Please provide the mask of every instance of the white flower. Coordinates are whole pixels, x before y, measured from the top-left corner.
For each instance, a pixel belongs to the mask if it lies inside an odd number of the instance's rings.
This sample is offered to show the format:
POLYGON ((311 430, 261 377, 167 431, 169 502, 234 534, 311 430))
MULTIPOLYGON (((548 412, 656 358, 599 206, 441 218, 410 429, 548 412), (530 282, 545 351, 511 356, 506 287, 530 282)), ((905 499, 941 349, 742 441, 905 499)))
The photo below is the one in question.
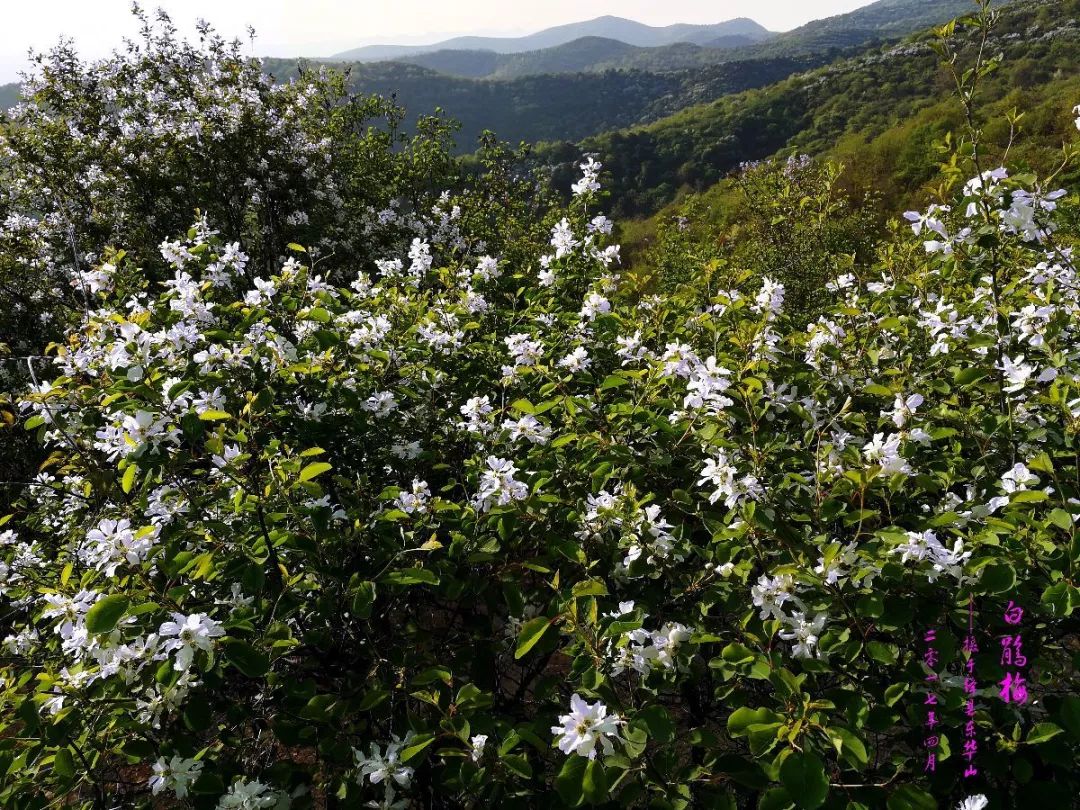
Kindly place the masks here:
POLYGON ((515 479, 516 467, 511 461, 491 455, 486 460, 487 468, 482 474, 479 489, 473 501, 475 508, 481 512, 486 512, 494 505, 502 506, 528 497, 528 488, 524 483, 515 479))
POLYGON ((403 788, 409 788, 414 772, 413 768, 403 765, 400 761, 400 752, 403 742, 396 739, 387 744, 385 755, 377 744, 373 742, 369 746, 369 754, 365 755, 361 750, 353 749, 354 759, 358 768, 356 779, 362 785, 365 779, 372 785, 391 781, 403 788))
POLYGON ((1038 486, 1040 482, 1039 478, 1033 474, 1025 464, 1018 462, 1008 471, 1002 476, 1000 484, 1003 491, 1009 494, 1025 491, 1032 487, 1038 486))
POLYGON ((905 459, 901 456, 899 448, 901 438, 899 434, 892 434, 886 440, 883 433, 876 433, 872 440, 862 448, 865 459, 870 463, 881 467, 882 471, 888 475, 899 473, 909 475, 913 473, 912 469, 905 459))
POLYGON ((635 602, 632 600, 620 602, 616 611, 612 611, 604 614, 605 617, 610 618, 616 618, 616 619, 633 611, 635 607, 635 602))
POLYGON ((585 297, 580 313, 581 317, 586 320, 591 321, 595 319, 597 315, 608 314, 611 310, 611 306, 609 301, 598 293, 592 292, 585 297))
POLYGON ((484 750, 488 741, 488 735, 481 734, 472 736, 470 740, 471 753, 470 755, 473 762, 479 762, 482 758, 484 750))
POLYGON ((265 808, 275 808, 275 810, 283 810, 290 805, 288 796, 259 781, 251 781, 241 778, 230 786, 229 792, 221 797, 217 806, 219 810, 261 810, 265 808))
POLYGON ((516 421, 507 421, 504 426, 510 431, 510 439, 515 442, 520 438, 524 438, 534 444, 542 445, 547 443, 552 430, 530 414, 526 414, 516 421))
POLYGON ((255 289, 247 292, 244 299, 246 304, 254 307, 259 306, 265 302, 269 302, 277 292, 277 287, 273 281, 256 278, 254 282, 255 289))
POLYGON ((591 361, 585 348, 583 347, 578 347, 572 352, 563 358, 558 362, 558 366, 567 369, 572 372, 584 371, 590 367, 591 361))
POLYGON ((1020 355, 1015 358, 1003 356, 998 367, 1004 374, 1009 384, 1003 389, 1007 392, 1017 392, 1023 389, 1036 368, 1024 362, 1024 355, 1020 355))
POLYGON ((514 360, 515 367, 527 367, 535 365, 543 356, 543 344, 538 340, 534 340, 526 333, 518 333, 508 336, 503 340, 514 360))
POLYGON ((1077 128, 1080 129, 1080 105, 1079 105, 1073 109, 1073 113, 1078 116, 1075 121, 1077 128))
POLYGON ((795 584, 792 575, 782 574, 772 578, 764 574, 759 577, 757 584, 751 588, 751 597, 754 606, 760 609, 760 618, 764 620, 770 617, 777 619, 784 619, 781 609, 784 603, 789 600, 798 601, 793 594, 795 584))
POLYGON ((458 410, 467 420, 458 423, 458 428, 470 432, 485 434, 491 431, 492 427, 488 417, 493 411, 489 396, 472 397, 458 410))
POLYGON ((971 557, 972 551, 963 551, 963 539, 957 539, 951 549, 944 546, 933 531, 928 530, 921 533, 910 531, 906 533, 906 542, 893 549, 890 553, 901 554, 901 562, 906 564, 910 559, 918 562, 926 560, 932 563, 931 570, 927 575, 929 581, 934 582, 941 573, 947 573, 957 579, 961 578, 963 564, 971 557))
MULTIPOLYGON (((957 806, 956 810, 983 810, 989 806, 989 802, 985 795, 979 794, 963 799, 957 806)), ((1078 127, 1080 127, 1080 121, 1078 121, 1078 127)))
POLYGON ((175 667, 179 670, 187 670, 192 662, 196 650, 210 651, 213 646, 213 639, 225 634, 221 624, 200 613, 186 615, 174 612, 172 616, 173 620, 161 624, 158 633, 164 639, 169 639, 162 647, 166 653, 176 651, 175 667))
POLYGON ((780 314, 784 305, 785 293, 785 286, 776 282, 764 276, 761 288, 755 299, 755 310, 770 317, 780 314))
POLYGON ((634 335, 627 337, 617 337, 616 342, 619 347, 616 351, 616 355, 623 361, 622 365, 627 365, 643 359, 649 355, 648 349, 642 345, 641 332, 639 329, 634 335))
POLYGON ((599 172, 603 165, 590 156, 585 163, 580 164, 580 167, 583 172, 583 176, 581 180, 573 184, 571 188, 574 195, 576 196, 599 191, 601 186, 597 179, 599 172))
POLYGON ((130 565, 138 565, 148 557, 157 534, 157 529, 137 533, 133 531, 129 519, 118 520, 102 519, 96 528, 88 532, 85 543, 80 549, 80 557, 88 564, 105 573, 109 577, 114 576, 117 567, 124 562, 130 565))
POLYGON ((893 409, 891 416, 892 420, 898 429, 902 429, 913 414, 924 402, 923 396, 916 393, 905 398, 902 394, 897 394, 895 398, 893 409))
POLYGON ((389 391, 383 391, 372 394, 361 406, 362 409, 371 413, 378 418, 384 417, 395 411, 398 407, 394 394, 389 391))
POLYGON ((555 259, 562 258, 570 253, 579 243, 574 237, 573 232, 568 219, 564 218, 553 228, 550 243, 556 250, 555 259))
POLYGON ((149 786, 153 795, 157 795, 165 789, 172 789, 178 798, 185 798, 190 784, 199 778, 203 766, 203 762, 174 755, 168 760, 161 756, 152 766, 153 774, 149 780, 149 786))
POLYGON ((425 480, 413 479, 411 491, 405 491, 401 492, 395 502, 396 507, 407 514, 422 514, 428 511, 428 504, 431 494, 429 486, 425 480))
POLYGON ((596 743, 600 743, 606 756, 615 752, 610 738, 619 739, 619 726, 624 722, 615 714, 609 715, 607 707, 599 701, 590 705, 575 693, 571 699, 571 713, 558 718, 561 725, 551 727, 559 749, 567 755, 574 754, 592 759, 596 757, 596 743))
POLYGON ((709 483, 715 488, 709 497, 710 503, 715 503, 723 497, 726 508, 733 508, 745 499, 759 500, 764 497, 764 491, 756 477, 749 475, 737 479, 738 471, 729 461, 726 451, 720 450, 715 458, 707 460, 697 486, 709 483))
POLYGON ((826 619, 825 614, 820 614, 812 620, 807 620, 803 612, 795 611, 791 618, 784 619, 792 629, 778 633, 780 638, 786 641, 794 641, 793 653, 795 657, 804 658, 816 657, 818 639, 824 627, 826 619))

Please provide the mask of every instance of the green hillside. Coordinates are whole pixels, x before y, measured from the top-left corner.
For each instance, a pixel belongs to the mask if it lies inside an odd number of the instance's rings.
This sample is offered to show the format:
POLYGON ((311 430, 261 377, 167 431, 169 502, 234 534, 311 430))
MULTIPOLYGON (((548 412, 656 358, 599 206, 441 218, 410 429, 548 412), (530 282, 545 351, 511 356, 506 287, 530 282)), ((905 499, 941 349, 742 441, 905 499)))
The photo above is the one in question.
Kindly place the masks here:
POLYGON ((894 39, 920 29, 942 24, 973 9, 971 0, 881 0, 848 13, 814 21, 749 48, 744 52, 760 56, 771 56, 816 53, 824 50, 849 48, 874 40, 894 39))
MULTIPOLYGON (((819 154, 832 150, 858 152, 868 162, 866 150, 845 147, 886 138, 880 149, 912 185, 933 166, 933 140, 944 135, 952 122, 940 105, 949 98, 951 87, 940 67, 940 59, 923 37, 783 80, 775 85, 730 96, 686 110, 646 126, 607 133, 573 144, 545 144, 538 150, 543 160, 557 164, 584 150, 596 154, 610 171, 618 212, 646 216, 686 192, 707 189, 745 161, 759 160, 778 152, 819 154)), ((985 86, 986 102, 1021 102, 1029 110, 1026 125, 1050 148, 1057 148, 1071 120, 1066 114, 1080 97, 1080 0, 1039 0, 1004 7, 992 47, 1004 54, 1004 61, 985 86), (1028 90, 1040 85, 1037 99, 1028 90)), ((1008 132, 995 132, 1000 142, 1008 132)))
POLYGON ((19 96, 19 84, 12 84, 0 85, 0 109, 6 109, 17 103, 19 96))
MULTIPOLYGON (((544 74, 511 80, 471 79, 443 75, 419 66, 392 62, 348 65, 352 87, 359 92, 393 96, 407 111, 409 120, 441 109, 462 125, 457 141, 460 150, 472 151, 481 132, 490 129, 509 142, 556 140, 576 141, 596 133, 655 121, 690 105, 703 103, 730 93, 767 85, 821 63, 809 57, 728 62, 693 70, 655 72, 636 70, 608 70, 598 73, 544 74)), ((287 80, 301 69, 294 60, 265 60, 265 69, 279 80, 287 80)))

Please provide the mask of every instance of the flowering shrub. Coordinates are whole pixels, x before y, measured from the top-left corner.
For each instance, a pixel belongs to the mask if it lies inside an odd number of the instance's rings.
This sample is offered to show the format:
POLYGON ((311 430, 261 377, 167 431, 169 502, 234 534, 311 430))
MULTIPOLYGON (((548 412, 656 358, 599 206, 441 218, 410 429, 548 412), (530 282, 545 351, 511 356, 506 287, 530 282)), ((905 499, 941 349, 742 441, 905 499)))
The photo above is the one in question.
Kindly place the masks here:
POLYGON ((483 211, 449 199, 409 222, 413 238, 359 266, 341 284, 323 274, 321 256, 296 242, 283 260, 255 267, 240 237, 207 216, 159 246, 162 282, 140 273, 132 255, 110 250, 87 271, 82 324, 50 349, 56 372, 24 396, 25 422, 51 453, 23 500, 0 520, 0 590, 4 605, 0 700, 0 799, 5 807, 182 806, 213 808, 576 806, 767 808, 987 806, 962 785, 963 761, 942 736, 937 771, 924 775, 922 630, 936 626, 938 649, 956 663, 939 685, 942 727, 963 727, 960 640, 973 610, 992 618, 1011 601, 1027 606, 1028 703, 998 698, 1003 669, 989 638, 973 659, 979 678, 980 786, 1005 807, 1021 794, 1065 806, 1078 791, 1077 604, 1080 293, 1069 232, 1056 221, 1077 199, 1003 170, 978 171, 950 202, 908 216, 911 230, 886 249, 874 275, 831 278, 832 302, 808 326, 775 279, 703 270, 660 299, 622 272, 611 221, 601 214, 600 165, 587 160, 573 201, 540 241, 496 239, 483 211))

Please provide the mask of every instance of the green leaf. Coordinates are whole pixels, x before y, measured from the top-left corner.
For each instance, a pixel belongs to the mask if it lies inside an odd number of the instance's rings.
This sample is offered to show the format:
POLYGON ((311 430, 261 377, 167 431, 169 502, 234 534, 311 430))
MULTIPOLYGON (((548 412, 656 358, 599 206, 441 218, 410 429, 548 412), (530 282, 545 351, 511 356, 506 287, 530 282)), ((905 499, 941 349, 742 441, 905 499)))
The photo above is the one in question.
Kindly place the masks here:
POLYGON ((889 798, 887 804, 887 810, 938 810, 939 806, 937 800, 921 789, 912 785, 904 785, 895 791, 889 798))
POLYGON ((966 367, 958 370, 954 375, 954 382, 961 387, 968 387, 988 376, 988 372, 986 370, 973 367, 966 367))
POLYGON ((435 738, 434 734, 422 734, 414 737, 410 745, 402 750, 400 759, 402 763, 410 761, 418 755, 434 742, 435 738))
POLYGON ((332 465, 325 462, 313 462, 304 467, 300 472, 299 481, 304 482, 309 481, 332 469, 332 465))
POLYGON ((863 741, 854 733, 848 729, 840 727, 833 727, 826 730, 840 754, 844 755, 847 760, 855 766, 865 765, 868 761, 868 755, 863 741))
POLYGON ((602 764, 595 760, 588 760, 582 779, 582 793, 585 799, 589 804, 596 805, 607 801, 609 797, 609 792, 607 776, 602 764))
POLYGON ((198 416, 199 420, 204 421, 221 421, 231 419, 231 416, 226 412, 218 410, 209 409, 199 413, 198 416))
POLYGON ((728 663, 735 665, 751 662, 756 658, 756 653, 739 642, 734 642, 724 647, 721 653, 722 659, 728 663))
POLYGON ((586 769, 590 760, 576 755, 572 755, 567 758, 555 779, 555 788, 566 807, 575 807, 580 805, 584 799, 583 788, 583 780, 586 769))
POLYGON ((85 621, 87 632, 92 635, 111 632, 125 612, 129 604, 129 600, 127 596, 120 594, 115 594, 105 597, 94 604, 86 614, 85 621))
POLYGON ((1016 571, 1010 564, 1006 563, 987 565, 982 571, 979 583, 988 593, 995 594, 1010 591, 1016 584, 1016 571))
POLYGON ((251 645, 239 639, 226 638, 222 640, 222 645, 226 659, 243 674, 251 678, 260 678, 266 675, 270 667, 270 661, 268 656, 251 645))
POLYGON ((522 658, 537 644, 551 625, 551 621, 545 617, 537 617, 525 623, 520 631, 515 652, 515 660, 522 658))
POLYGON ((813 753, 805 752, 795 752, 786 758, 780 768, 780 781, 799 807, 810 810, 822 806, 828 794, 829 785, 822 760, 813 753))
POLYGON ((1080 696, 1072 695, 1068 695, 1063 698, 1061 706, 1058 713, 1059 719, 1068 730, 1072 737, 1080 740, 1080 696))
POLYGON ((1064 732, 1064 730, 1055 724, 1048 722, 1042 722, 1035 725, 1029 732, 1025 742, 1031 745, 1036 745, 1049 740, 1064 732))
POLYGON ((124 473, 121 483, 122 490, 125 494, 130 493, 133 487, 136 473, 137 471, 137 465, 131 462, 124 473))
POLYGON ((416 568, 410 568, 393 571, 384 576, 380 581, 388 584, 403 585, 414 585, 419 584, 438 585, 440 580, 436 573, 428 569, 416 568))
POLYGON ((782 716, 766 708, 753 709, 746 707, 741 707, 730 715, 727 722, 728 733, 733 737, 741 737, 749 733, 751 726, 770 725, 778 725, 784 720, 782 716))
POLYGON ((354 617, 366 619, 371 616, 372 607, 375 599, 375 583, 368 581, 361 581, 352 589, 351 610, 354 617))
POLYGON ((1056 508, 1049 514, 1049 521, 1054 525, 1066 531, 1071 531, 1073 524, 1073 519, 1070 513, 1060 508, 1056 508))
POLYGON ((296 252, 305 253, 308 251, 301 245, 297 243, 289 243, 287 246, 288 249, 296 252))
POLYGON ((788 810, 795 806, 794 802, 786 789, 782 787, 774 787, 762 793, 758 801, 757 810, 788 810))
POLYGON ((876 641, 869 641, 866 645, 866 650, 868 654, 872 659, 881 663, 889 665, 893 664, 898 660, 899 650, 895 645, 889 644, 874 640, 876 641))
POLYGON ((600 390, 604 390, 616 388, 623 386, 628 385, 630 381, 624 377, 615 374, 611 374, 602 382, 599 388, 600 390))
POLYGON ((644 728, 651 738, 660 742, 669 742, 674 739, 676 730, 675 724, 663 706, 654 704, 639 711, 635 716, 632 722, 632 726, 644 728))
POLYGON ((1070 590, 1068 584, 1064 582, 1060 582, 1047 588, 1042 595, 1041 602, 1049 613, 1059 619, 1070 615, 1073 608, 1070 590))
POLYGON ((70 779, 74 777, 76 772, 73 757, 70 748, 64 747, 57 750, 54 757, 52 769, 55 774, 64 779, 70 779))
POLYGON ((609 593, 606 584, 600 580, 585 580, 574 585, 571 593, 573 597, 598 596, 605 596, 609 593))

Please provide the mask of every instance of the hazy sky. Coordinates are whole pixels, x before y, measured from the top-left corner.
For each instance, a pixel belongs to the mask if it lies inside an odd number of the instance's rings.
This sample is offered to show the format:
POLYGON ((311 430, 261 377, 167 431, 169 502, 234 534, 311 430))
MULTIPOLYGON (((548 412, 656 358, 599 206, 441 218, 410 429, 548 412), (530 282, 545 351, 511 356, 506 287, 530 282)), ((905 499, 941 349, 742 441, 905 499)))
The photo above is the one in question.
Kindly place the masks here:
MULTIPOLYGON (((872 0, 671 0, 659 4, 656 0, 545 0, 539 3, 520 3, 513 0, 158 0, 143 0, 144 9, 165 8, 186 31, 197 18, 205 18, 227 36, 243 35, 249 23, 257 29, 256 55, 323 56, 371 42, 425 43, 462 33, 519 35, 555 25, 612 14, 659 26, 677 22, 713 23, 745 15, 773 30, 786 30, 814 19, 842 13, 867 4, 872 0)), ((34 2, 3 2, 0 8, 0 82, 11 82, 25 65, 27 48, 47 49, 61 36, 73 37, 85 56, 99 57, 108 54, 124 37, 138 32, 130 13, 130 0, 38 0, 34 2)))

